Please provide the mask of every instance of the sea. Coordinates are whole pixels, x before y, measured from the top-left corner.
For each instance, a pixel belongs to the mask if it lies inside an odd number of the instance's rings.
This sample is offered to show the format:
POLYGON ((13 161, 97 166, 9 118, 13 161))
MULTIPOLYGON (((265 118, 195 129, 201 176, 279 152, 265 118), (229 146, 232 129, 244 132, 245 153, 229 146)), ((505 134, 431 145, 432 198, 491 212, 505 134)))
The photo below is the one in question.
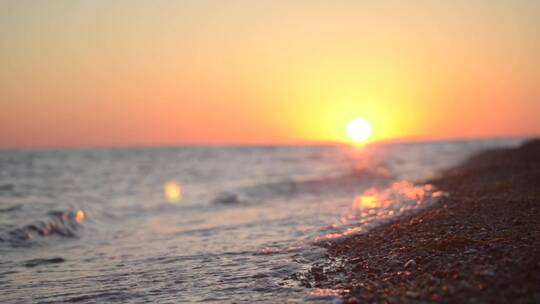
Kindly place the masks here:
POLYGON ((332 290, 321 290, 302 287, 296 278, 301 277, 314 261, 324 258, 325 250, 321 244, 367 232, 372 228, 431 206, 452 195, 425 182, 483 149, 518 146, 524 139, 484 140, 382 144, 359 146, 338 145, 318 146, 248 146, 49 150, 0 150, 0 303, 168 303, 313 302, 338 300, 339 293, 332 290))

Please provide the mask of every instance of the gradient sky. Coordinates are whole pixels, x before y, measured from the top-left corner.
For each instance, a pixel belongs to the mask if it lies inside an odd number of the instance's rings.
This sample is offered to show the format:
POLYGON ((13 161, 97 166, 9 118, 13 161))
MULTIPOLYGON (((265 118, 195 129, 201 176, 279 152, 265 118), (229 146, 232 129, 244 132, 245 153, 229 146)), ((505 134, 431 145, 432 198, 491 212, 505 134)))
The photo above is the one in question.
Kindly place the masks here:
POLYGON ((346 141, 344 129, 347 122, 356 117, 362 117, 373 123, 373 140, 431 139, 540 135, 540 1, 313 1, 201 1, 4 1, 0 2, 0 148, 205 144, 271 144, 346 141))

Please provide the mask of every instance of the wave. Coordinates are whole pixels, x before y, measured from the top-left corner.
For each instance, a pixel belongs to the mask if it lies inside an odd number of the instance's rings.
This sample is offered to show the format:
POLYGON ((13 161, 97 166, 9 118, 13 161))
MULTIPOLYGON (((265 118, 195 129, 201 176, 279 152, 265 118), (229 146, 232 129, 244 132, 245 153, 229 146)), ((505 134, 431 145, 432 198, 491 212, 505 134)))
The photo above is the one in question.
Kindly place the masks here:
POLYGON ((238 194, 227 192, 222 192, 217 195, 212 199, 212 203, 214 204, 229 205, 237 205, 245 203, 243 202, 245 201, 241 200, 238 194))
POLYGON ((64 238, 71 238, 78 237, 77 231, 86 217, 85 212, 79 209, 75 211, 55 211, 49 212, 46 219, 37 221, 19 228, 15 228, 0 234, 0 243, 6 243, 14 247, 21 246, 26 246, 36 242, 43 238, 50 236, 58 236, 64 238))
POLYGON ((15 187, 13 184, 9 184, 9 183, 7 184, 0 184, 0 193, 3 192, 8 192, 12 191, 15 187))
POLYGON ((387 185, 392 179, 388 172, 379 168, 375 170, 363 169, 356 169, 351 172, 342 175, 313 178, 300 179, 296 180, 292 179, 286 179, 273 182, 260 183, 236 189, 234 192, 221 192, 212 199, 210 203, 224 205, 242 205, 255 202, 258 203, 274 199, 291 198, 304 195, 321 197, 332 196, 338 194, 349 194, 357 192, 360 187, 369 187, 377 185, 387 185))
POLYGON ((56 264, 65 262, 65 259, 61 257, 54 257, 52 258, 40 258, 28 260, 24 262, 24 266, 29 268, 38 266, 43 265, 52 264, 56 264))
POLYGON ((22 209, 22 205, 20 204, 18 205, 14 205, 2 208, 0 208, 0 213, 6 213, 16 211, 22 209))

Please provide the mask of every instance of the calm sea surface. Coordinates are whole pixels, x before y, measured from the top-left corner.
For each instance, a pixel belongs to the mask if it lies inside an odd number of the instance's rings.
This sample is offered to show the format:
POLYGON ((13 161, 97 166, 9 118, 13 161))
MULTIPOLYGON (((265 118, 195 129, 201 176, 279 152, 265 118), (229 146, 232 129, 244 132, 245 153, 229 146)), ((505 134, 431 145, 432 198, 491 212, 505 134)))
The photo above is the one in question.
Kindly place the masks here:
POLYGON ((443 169, 456 165, 474 152, 487 148, 518 145, 521 140, 445 142, 411 144, 374 145, 361 149, 342 146, 322 147, 244 147, 40 151, 0 151, 0 303, 36 302, 48 303, 69 302, 95 303, 126 302, 269 302, 329 300, 333 292, 301 288, 291 276, 300 274, 324 252, 316 243, 365 231, 399 216, 433 204, 442 196, 448 195, 444 190, 417 183, 435 175, 443 169))

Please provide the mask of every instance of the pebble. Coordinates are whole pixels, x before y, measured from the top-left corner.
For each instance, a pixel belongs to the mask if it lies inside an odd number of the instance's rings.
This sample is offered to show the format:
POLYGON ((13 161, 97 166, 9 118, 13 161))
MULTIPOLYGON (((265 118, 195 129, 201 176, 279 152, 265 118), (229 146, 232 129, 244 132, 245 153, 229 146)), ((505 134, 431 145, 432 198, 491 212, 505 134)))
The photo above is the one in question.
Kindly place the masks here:
POLYGON ((408 261, 404 264, 405 269, 406 268, 415 267, 416 265, 416 263, 414 259, 412 259, 408 261))
POLYGON ((407 290, 406 295, 413 298, 418 298, 419 294, 418 292, 408 291, 407 290))
POLYGON ((483 276, 495 276, 495 272, 491 270, 487 269, 488 270, 485 270, 477 272, 478 275, 483 276))

